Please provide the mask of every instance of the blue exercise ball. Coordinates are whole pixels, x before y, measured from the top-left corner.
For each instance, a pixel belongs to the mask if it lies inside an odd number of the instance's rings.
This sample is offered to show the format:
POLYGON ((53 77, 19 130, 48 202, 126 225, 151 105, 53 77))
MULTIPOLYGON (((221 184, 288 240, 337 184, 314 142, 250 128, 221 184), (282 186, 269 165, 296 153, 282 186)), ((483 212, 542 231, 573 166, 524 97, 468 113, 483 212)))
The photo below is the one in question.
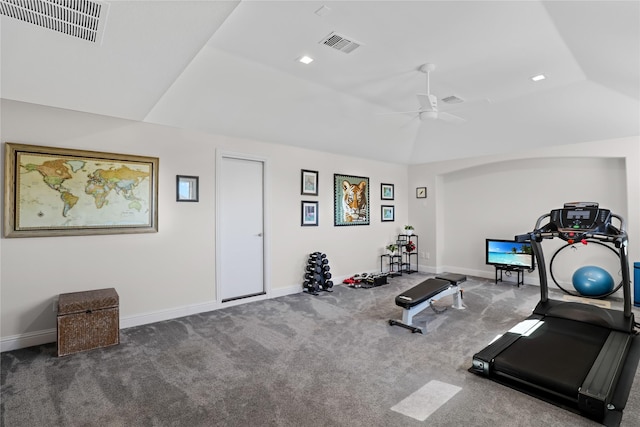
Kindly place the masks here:
POLYGON ((574 287, 581 295, 588 296, 598 296, 606 294, 612 291, 614 287, 614 281, 612 276, 607 271, 600 267, 596 266, 583 266, 575 271, 572 277, 572 282, 574 287))

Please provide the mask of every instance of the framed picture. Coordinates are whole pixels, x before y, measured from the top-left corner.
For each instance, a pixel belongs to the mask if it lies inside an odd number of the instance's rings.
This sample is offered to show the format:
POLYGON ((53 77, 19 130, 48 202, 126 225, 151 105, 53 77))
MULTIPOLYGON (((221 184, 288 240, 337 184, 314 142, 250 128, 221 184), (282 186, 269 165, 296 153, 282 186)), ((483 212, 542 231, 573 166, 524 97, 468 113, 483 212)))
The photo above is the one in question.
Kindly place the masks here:
POLYGON ((318 201, 301 201, 301 226, 318 226, 318 201))
POLYGON ((370 225, 369 194, 369 178, 356 176, 338 174, 334 174, 334 226, 370 225))
POLYGON ((301 195, 309 195, 318 196, 318 171, 304 170, 304 168, 301 172, 301 195))
POLYGON ((390 221, 394 221, 394 216, 395 210, 393 205, 382 205, 381 208, 381 218, 382 222, 390 221))
POLYGON ((5 143, 5 180, 4 237, 35 237, 158 232, 158 158, 9 143, 5 143))
POLYGON ((181 202, 199 202, 199 177, 193 176, 177 175, 176 180, 176 201, 181 202))
POLYGON ((382 183, 381 186, 381 199, 384 200, 394 200, 394 185, 392 184, 386 184, 382 183))
POLYGON ((416 190, 416 197, 419 198, 427 198, 427 188, 425 187, 417 187, 416 190))

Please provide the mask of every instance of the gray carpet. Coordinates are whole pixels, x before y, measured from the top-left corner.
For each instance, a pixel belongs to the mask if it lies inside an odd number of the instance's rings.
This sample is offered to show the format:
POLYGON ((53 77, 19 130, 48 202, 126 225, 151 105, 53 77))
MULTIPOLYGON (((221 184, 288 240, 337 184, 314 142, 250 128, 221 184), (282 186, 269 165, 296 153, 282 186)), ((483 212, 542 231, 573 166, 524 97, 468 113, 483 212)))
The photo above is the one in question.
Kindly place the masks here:
MULTIPOLYGON (((438 315, 428 308, 413 320, 428 323, 424 336, 387 323, 388 318, 401 318, 401 309, 394 304, 395 296, 430 276, 417 274, 390 279, 390 284, 370 289, 353 289, 339 284, 332 292, 313 297, 305 293, 231 307, 208 313, 121 330, 121 345, 55 358, 55 343, 1 354, 1 421, 4 426, 423 426, 593 426, 599 424, 468 372, 472 356, 496 336, 528 316, 538 300, 538 288, 471 278, 463 285, 465 310, 450 309, 438 315), (434 379, 462 389, 423 422, 389 409, 434 379)), ((640 426, 640 382, 638 371, 621 425, 640 426)), ((453 302, 449 296, 441 304, 453 302)))

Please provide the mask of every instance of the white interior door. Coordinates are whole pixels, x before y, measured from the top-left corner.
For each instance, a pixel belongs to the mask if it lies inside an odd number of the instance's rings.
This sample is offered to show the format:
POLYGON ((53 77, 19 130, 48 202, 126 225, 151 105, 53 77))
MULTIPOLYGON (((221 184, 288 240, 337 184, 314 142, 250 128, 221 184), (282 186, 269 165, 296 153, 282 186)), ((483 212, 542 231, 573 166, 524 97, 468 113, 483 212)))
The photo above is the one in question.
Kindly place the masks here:
POLYGON ((264 272, 264 162, 260 161, 227 156, 223 155, 219 163, 217 192, 218 216, 216 232, 218 236, 217 258, 218 282, 218 298, 223 302, 265 293, 264 272))

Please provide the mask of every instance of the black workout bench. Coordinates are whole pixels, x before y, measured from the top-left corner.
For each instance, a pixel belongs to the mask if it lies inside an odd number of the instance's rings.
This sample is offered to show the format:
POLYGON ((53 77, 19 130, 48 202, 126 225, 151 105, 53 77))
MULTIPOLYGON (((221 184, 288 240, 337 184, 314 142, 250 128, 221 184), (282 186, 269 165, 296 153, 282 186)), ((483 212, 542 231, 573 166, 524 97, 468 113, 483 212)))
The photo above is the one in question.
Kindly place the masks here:
POLYGON ((453 295, 454 299, 453 308, 464 309, 462 302, 462 290, 459 285, 466 280, 466 276, 458 274, 444 273, 434 278, 428 279, 399 295, 395 299, 396 305, 403 307, 403 312, 402 321, 396 320, 389 320, 389 324, 403 327, 415 332, 423 333, 423 329, 412 324, 413 316, 424 310, 428 305, 433 308, 432 303, 448 295, 453 295))

